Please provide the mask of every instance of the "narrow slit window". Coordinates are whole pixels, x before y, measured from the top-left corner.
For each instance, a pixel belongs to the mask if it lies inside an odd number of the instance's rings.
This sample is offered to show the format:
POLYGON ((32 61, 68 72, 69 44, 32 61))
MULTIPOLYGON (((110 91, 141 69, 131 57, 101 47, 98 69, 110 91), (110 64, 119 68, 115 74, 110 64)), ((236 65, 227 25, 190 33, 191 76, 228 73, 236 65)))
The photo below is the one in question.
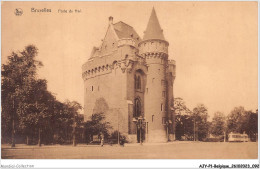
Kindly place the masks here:
POLYGON ((138 74, 137 77, 135 74, 135 89, 139 89, 140 91, 141 87, 141 78, 138 74))
POLYGON ((162 117, 162 124, 164 124, 165 126, 166 122, 166 118, 164 117, 162 117))
POLYGON ((137 89, 141 89, 141 78, 142 77, 138 76, 137 83, 137 89))
POLYGON ((162 97, 166 97, 166 92, 164 90, 162 93, 162 97))
POLYGON ((93 85, 92 87, 92 92, 93 90, 93 85))
POLYGON ((161 104, 161 111, 163 111, 163 104, 161 104))
POLYGON ((135 82, 134 81, 135 87, 136 90, 137 88, 137 78, 135 74, 134 78, 135 82))

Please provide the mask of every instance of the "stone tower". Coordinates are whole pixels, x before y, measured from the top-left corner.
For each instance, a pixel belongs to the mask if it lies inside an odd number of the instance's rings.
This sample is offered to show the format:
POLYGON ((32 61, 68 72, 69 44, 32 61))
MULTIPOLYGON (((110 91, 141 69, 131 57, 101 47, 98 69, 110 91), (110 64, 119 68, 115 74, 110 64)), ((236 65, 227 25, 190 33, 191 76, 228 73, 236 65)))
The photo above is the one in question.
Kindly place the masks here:
POLYGON ((113 23, 113 17, 109 17, 109 22, 107 31, 105 37, 102 41, 100 47, 94 47, 90 57, 86 63, 82 67, 82 75, 84 82, 84 119, 88 120, 93 113, 98 113, 103 112, 106 116, 106 120, 111 123, 113 130, 118 130, 127 137, 128 141, 133 142, 164 142, 174 140, 174 128, 173 95, 173 83, 175 76, 175 61, 168 59, 168 48, 169 44, 165 39, 154 9, 153 8, 143 39, 141 39, 134 29, 134 28, 123 22, 113 23))
POLYGON ((173 126, 174 114, 172 110, 173 93, 172 86, 173 78, 172 74, 170 75, 172 65, 168 60, 168 49, 169 43, 165 39, 156 14, 155 10, 153 8, 146 30, 145 29, 143 40, 139 44, 139 53, 145 60, 148 68, 146 89, 147 91, 145 99, 145 118, 149 125, 149 130, 151 131, 147 138, 149 142, 165 142, 173 139, 169 136, 173 134, 173 126))

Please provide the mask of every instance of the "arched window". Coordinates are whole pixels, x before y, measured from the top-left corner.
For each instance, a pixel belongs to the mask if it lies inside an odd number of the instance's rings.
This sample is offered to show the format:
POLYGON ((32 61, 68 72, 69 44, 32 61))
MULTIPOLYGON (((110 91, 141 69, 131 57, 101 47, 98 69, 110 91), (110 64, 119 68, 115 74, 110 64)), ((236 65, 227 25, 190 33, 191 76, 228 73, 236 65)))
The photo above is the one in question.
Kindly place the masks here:
POLYGON ((135 89, 141 89, 141 76, 139 75, 135 75, 135 89))
POLYGON ((137 117, 141 116, 141 103, 139 99, 137 98, 135 99, 134 112, 134 117, 137 117))
POLYGON ((138 76, 137 83, 137 89, 141 89, 141 78, 142 77, 138 76))

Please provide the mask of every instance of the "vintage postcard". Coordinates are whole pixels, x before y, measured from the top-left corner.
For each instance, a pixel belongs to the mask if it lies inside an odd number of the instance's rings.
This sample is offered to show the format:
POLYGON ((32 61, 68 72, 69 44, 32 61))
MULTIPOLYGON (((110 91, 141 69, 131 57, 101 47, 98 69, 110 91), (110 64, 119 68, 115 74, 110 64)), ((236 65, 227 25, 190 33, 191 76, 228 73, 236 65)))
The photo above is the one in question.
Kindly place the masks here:
MULTIPOLYGON (((160 167, 172 167, 176 166, 203 168, 259 168, 258 143, 258 1, 223 1, 219 2, 193 1, 186 2, 172 1, 163 2, 157 1, 144 2, 138 1, 119 2, 107 1, 103 2, 85 1, 76 2, 56 1, 2 1, 1 7, 1 157, 4 162, 2 167, 35 168, 46 166, 51 164, 34 165, 30 163, 11 164, 8 159, 81 159, 113 159, 150 160, 152 165, 157 161, 152 159, 167 159, 169 163, 160 167), (174 163, 174 160, 239 159, 235 161, 198 162, 194 164, 174 163), (254 159, 246 163, 240 159, 254 159)), ((76 167, 90 167, 82 164, 78 162, 76 167)), ((68 161, 58 165, 67 165, 68 161)), ((149 165, 140 167, 153 167, 149 165)))

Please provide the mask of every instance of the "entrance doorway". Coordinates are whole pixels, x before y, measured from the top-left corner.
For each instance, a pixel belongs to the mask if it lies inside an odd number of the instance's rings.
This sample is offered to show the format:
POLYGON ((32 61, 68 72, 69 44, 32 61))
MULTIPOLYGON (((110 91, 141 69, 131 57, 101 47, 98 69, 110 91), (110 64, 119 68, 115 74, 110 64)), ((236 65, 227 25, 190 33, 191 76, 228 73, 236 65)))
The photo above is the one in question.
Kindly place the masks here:
POLYGON ((143 128, 138 128, 137 131, 137 142, 140 143, 141 142, 141 138, 142 138, 142 142, 146 141, 145 140, 145 136, 146 134, 145 130, 145 126, 141 127, 143 128))

